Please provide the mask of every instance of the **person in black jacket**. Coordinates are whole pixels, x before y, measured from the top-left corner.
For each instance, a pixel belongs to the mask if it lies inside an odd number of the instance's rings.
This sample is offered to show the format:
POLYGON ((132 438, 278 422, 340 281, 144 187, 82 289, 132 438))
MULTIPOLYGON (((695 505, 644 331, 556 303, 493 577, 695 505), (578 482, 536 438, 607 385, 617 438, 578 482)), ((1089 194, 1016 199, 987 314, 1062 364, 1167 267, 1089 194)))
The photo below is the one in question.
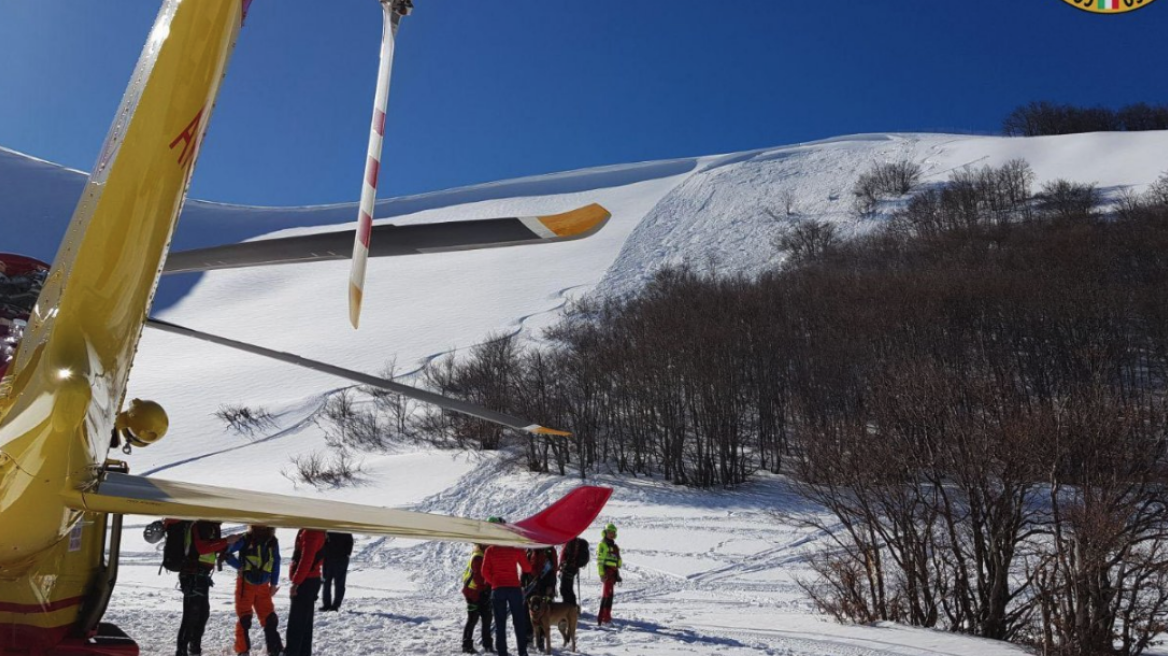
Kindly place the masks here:
POLYGON ((210 613, 209 590, 212 585, 211 577, 216 565, 219 554, 240 539, 242 535, 233 535, 221 538, 221 525, 217 522, 196 521, 192 523, 169 519, 164 521, 164 527, 173 524, 180 526, 184 532, 182 539, 185 557, 179 575, 180 588, 183 595, 183 612, 177 639, 176 656, 202 656, 202 639, 210 613))
POLYGON ((581 563, 587 564, 589 557, 589 547, 587 541, 578 537, 565 543, 561 552, 559 565, 561 578, 560 591, 564 602, 573 605, 578 605, 578 601, 575 588, 575 583, 580 570, 581 563))
POLYGON ((328 532, 325 544, 322 575, 323 579, 322 606, 320 611, 337 611, 342 603, 345 592, 345 586, 350 557, 353 549, 353 535, 346 533, 328 532))

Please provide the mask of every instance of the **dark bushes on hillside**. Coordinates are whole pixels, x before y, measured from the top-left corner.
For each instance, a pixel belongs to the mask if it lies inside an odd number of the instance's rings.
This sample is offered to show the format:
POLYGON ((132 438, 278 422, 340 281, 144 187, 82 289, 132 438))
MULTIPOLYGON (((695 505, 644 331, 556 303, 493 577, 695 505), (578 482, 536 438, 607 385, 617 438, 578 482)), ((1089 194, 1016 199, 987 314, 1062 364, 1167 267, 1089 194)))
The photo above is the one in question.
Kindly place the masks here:
POLYGON ((861 174, 853 188, 854 207, 858 215, 867 216, 872 214, 880 201, 906 195, 919 183, 922 173, 920 165, 908 159, 903 159, 898 161, 879 163, 861 174))
POLYGON ((788 473, 802 493, 829 513, 804 519, 830 536, 831 546, 811 559, 819 576, 804 586, 824 610, 851 621, 892 620, 1030 644, 1051 655, 1140 654, 1168 625, 1168 217, 1157 185, 1110 216, 1101 216, 1094 187, 1055 181, 1032 196, 1033 175, 1022 161, 1001 168, 959 171, 948 183, 919 193, 880 230, 863 239, 835 243, 796 264, 752 279, 703 275, 686 268, 663 269, 643 291, 629 298, 578 307, 547 335, 552 346, 522 351, 507 339, 467 360, 438 367, 442 388, 574 433, 569 439, 484 434, 443 415, 432 415, 431 438, 492 449, 513 440, 532 470, 587 473, 607 469, 697 486, 735 485, 760 470, 788 473))
POLYGON ((784 227, 776 239, 775 244, 779 250, 786 253, 792 263, 804 263, 826 255, 841 239, 836 225, 829 222, 811 219, 791 223, 784 227))
POLYGON ((1126 106, 1117 111, 1102 107, 1086 108, 1043 101, 1029 103, 1012 111, 1003 122, 1003 133, 1009 136, 1041 136, 1089 132, 1163 130, 1168 129, 1168 104, 1152 105, 1141 103, 1126 106))

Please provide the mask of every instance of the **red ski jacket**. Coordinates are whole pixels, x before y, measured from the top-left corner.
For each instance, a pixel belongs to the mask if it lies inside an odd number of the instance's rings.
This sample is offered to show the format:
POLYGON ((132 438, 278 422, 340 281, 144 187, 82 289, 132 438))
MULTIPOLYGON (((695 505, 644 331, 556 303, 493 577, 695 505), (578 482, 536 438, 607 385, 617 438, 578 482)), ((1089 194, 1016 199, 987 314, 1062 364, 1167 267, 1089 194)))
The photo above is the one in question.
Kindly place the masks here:
POLYGON ((324 531, 302 529, 298 532, 295 542, 295 547, 290 569, 290 579, 293 585, 299 585, 309 578, 321 578, 321 566, 326 535, 324 531))
POLYGON ((532 573, 532 568, 524 550, 511 547, 490 546, 484 554, 482 566, 482 576, 492 588, 521 587, 517 567, 525 573, 532 573))

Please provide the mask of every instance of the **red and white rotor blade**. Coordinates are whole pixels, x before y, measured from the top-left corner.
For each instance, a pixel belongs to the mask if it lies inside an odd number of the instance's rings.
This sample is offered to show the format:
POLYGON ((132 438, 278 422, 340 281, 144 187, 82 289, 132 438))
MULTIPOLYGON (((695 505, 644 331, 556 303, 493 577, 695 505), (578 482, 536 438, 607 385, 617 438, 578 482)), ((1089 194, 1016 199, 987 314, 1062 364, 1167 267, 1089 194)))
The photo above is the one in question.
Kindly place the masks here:
POLYGON ((355 235, 350 279, 349 298, 350 321, 354 328, 358 328, 364 287, 379 173, 395 39, 401 16, 393 7, 397 4, 388 0, 382 0, 383 26, 379 69, 363 183, 359 206, 358 227, 355 235))

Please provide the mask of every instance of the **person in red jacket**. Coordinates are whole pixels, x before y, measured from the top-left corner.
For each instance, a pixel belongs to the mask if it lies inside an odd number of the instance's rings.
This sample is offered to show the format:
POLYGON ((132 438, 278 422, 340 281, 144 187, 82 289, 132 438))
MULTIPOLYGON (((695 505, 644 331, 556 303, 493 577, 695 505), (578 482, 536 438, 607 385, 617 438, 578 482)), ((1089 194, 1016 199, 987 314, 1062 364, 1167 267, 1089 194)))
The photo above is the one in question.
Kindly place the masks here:
POLYGON ((527 594, 547 597, 550 600, 554 599, 556 594, 556 579, 559 568, 558 556, 553 546, 547 548, 528 550, 528 559, 532 567, 532 573, 529 577, 525 577, 524 587, 527 594))
MULTIPOLYGON (((532 568, 532 573, 521 577, 525 598, 537 596, 546 598, 549 602, 554 600, 556 592, 556 579, 558 568, 558 561, 556 552, 553 547, 527 550, 527 558, 532 568)), ((542 634, 536 639, 536 648, 540 651, 544 650, 542 634)), ((526 625, 528 639, 530 640, 534 630, 529 620, 526 625)), ((531 618, 524 616, 527 621, 531 618)))
POLYGON ((302 529, 297 534, 289 576, 291 584, 290 593, 291 599, 285 643, 285 656, 312 656, 312 638, 315 606, 321 587, 321 564, 326 536, 325 531, 302 529))
POLYGON ((532 570, 524 550, 511 547, 491 546, 485 552, 482 565, 482 573, 484 580, 492 587, 492 600, 495 623, 495 643, 499 656, 508 656, 506 633, 508 608, 514 624, 519 656, 527 656, 527 614, 523 592, 520 586, 520 571, 530 574, 532 570))

